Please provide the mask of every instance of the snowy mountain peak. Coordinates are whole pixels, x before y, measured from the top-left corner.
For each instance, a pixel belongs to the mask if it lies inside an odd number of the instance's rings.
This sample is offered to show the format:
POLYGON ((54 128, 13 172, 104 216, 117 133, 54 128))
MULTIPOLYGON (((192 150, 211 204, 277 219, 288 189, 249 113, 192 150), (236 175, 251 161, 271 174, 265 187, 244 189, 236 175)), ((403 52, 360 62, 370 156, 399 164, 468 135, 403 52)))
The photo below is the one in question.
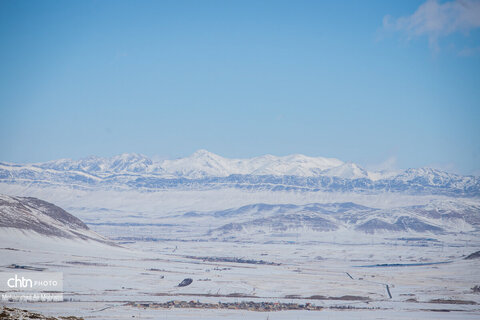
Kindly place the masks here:
POLYGON ((175 176, 180 176, 190 178, 198 178, 210 176, 225 177, 233 174, 248 175, 271 175, 280 176, 284 175, 301 176, 319 176, 323 171, 343 164, 343 162, 337 159, 323 158, 319 157, 315 158, 299 154, 290 155, 281 157, 270 155, 266 155, 252 158, 240 159, 231 159, 222 157, 203 149, 197 151, 188 157, 172 160, 166 160, 158 164, 164 171, 175 176))
POLYGON ((128 171, 131 172, 147 172, 149 167, 153 164, 152 160, 143 155, 139 154, 131 153, 126 153, 110 158, 109 164, 109 169, 114 172, 128 171))
POLYGON ((192 158, 217 158, 221 157, 217 155, 204 149, 200 149, 196 151, 189 157, 192 158))
POLYGON ((61 171, 81 171, 90 173, 119 172, 125 171, 130 172, 146 172, 148 167, 154 163, 144 155, 132 153, 125 153, 109 158, 102 158, 95 156, 90 156, 79 160, 65 159, 54 160, 42 163, 33 164, 33 166, 44 169, 51 169, 61 171))
POLYGON ((349 162, 341 165, 328 170, 326 170, 325 175, 330 176, 338 177, 348 179, 370 178, 369 177, 369 173, 365 170, 354 163, 349 162))
MULTIPOLYGON (((113 161, 119 161, 130 162, 143 160, 148 159, 147 157, 141 154, 133 153, 122 153, 122 154, 114 156, 110 158, 113 161)), ((97 158, 98 160, 98 157, 94 157, 92 158, 97 158)))
POLYGON ((205 150, 199 150, 188 157, 171 160, 165 160, 157 164, 157 167, 165 172, 174 176, 190 178, 194 179, 209 176, 216 176, 220 177, 229 175, 230 171, 228 169, 227 159, 221 157, 205 150))

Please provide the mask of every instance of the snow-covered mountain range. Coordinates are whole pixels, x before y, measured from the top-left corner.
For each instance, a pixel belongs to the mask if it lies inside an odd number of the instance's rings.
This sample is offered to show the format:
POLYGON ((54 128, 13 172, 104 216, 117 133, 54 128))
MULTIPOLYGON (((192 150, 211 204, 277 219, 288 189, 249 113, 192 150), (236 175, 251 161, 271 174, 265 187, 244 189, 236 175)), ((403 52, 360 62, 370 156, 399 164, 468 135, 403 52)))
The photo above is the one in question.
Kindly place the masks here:
POLYGON ((136 154, 123 154, 109 158, 90 157, 79 160, 63 159, 28 165, 34 168, 47 170, 81 172, 87 173, 97 176, 102 176, 114 174, 151 174, 167 178, 181 178, 196 179, 208 177, 226 177, 234 174, 247 175, 290 175, 294 176, 345 175, 345 177, 365 177, 369 174, 353 164, 347 164, 337 159, 308 157, 303 155, 295 155, 280 157, 269 155, 248 159, 228 159, 204 150, 199 150, 190 156, 173 160, 153 161, 144 155, 136 154), (330 174, 329 169, 335 169, 330 174))
POLYGON ((24 164, 0 163, 0 182, 12 184, 61 185, 84 188, 93 187, 149 189, 192 188, 196 189, 213 188, 240 188, 270 190, 296 190, 374 193, 381 192, 398 192, 430 194, 440 194, 471 197, 480 195, 480 178, 473 176, 462 176, 429 168, 411 169, 393 172, 370 172, 353 163, 331 158, 311 157, 298 154, 280 157, 269 155, 246 159, 228 159, 204 150, 200 150, 188 157, 172 160, 154 161, 145 156, 137 154, 124 154, 108 158, 90 157, 79 160, 61 159, 42 163, 24 164))

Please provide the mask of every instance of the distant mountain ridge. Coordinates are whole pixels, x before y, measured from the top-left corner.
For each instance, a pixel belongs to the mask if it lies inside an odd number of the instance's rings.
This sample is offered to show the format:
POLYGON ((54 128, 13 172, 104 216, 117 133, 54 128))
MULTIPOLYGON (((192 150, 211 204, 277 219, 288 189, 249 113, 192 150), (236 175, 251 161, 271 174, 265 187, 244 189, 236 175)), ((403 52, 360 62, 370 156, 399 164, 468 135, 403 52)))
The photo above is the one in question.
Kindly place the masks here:
POLYGON ((317 157, 309 157, 302 155, 294 155, 279 157, 268 155, 247 159, 228 159, 204 150, 199 150, 187 157, 171 160, 153 161, 145 156, 138 154, 123 154, 109 158, 91 157, 79 160, 61 159, 30 165, 34 167, 62 171, 79 171, 92 174, 137 173, 161 175, 166 178, 184 178, 195 179, 207 177, 225 177, 233 174, 274 175, 316 176, 329 169, 340 167, 345 164, 337 159, 317 157))
POLYGON ((215 218, 220 226, 209 231, 210 235, 220 237, 238 237, 245 233, 251 234, 266 235, 275 232, 291 232, 306 231, 321 232, 341 230, 354 230, 366 233, 387 233, 398 232, 431 233, 466 232, 479 229, 480 225, 479 206, 475 204, 468 204, 450 200, 446 201, 437 200, 424 205, 400 207, 387 209, 377 209, 359 205, 351 202, 339 203, 312 203, 303 205, 285 204, 266 204, 260 203, 214 212, 189 212, 183 215, 184 219, 189 219, 200 222, 206 217, 215 218))
POLYGON ((109 158, 90 157, 79 160, 64 159, 32 164, 20 164, 0 163, 0 182, 14 184, 63 185, 88 188, 89 187, 155 189, 184 188, 236 188, 279 191, 284 190, 373 193, 384 192, 400 192, 475 197, 480 195, 480 178, 473 176, 464 176, 453 174, 430 168, 410 169, 397 172, 370 172, 353 163, 331 158, 309 157, 300 154, 280 157, 269 155, 246 159, 228 159, 204 150, 200 150, 188 157, 172 160, 154 161, 145 156, 137 154, 124 154, 109 158))

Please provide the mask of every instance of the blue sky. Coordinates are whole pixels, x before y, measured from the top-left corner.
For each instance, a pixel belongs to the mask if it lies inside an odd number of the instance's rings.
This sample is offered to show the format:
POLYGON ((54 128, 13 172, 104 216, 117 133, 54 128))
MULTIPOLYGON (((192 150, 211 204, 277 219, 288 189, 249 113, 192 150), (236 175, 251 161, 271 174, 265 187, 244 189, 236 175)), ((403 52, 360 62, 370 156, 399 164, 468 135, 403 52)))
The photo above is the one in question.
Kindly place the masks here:
POLYGON ((81 158, 89 155, 110 156, 126 151, 171 158, 188 155, 201 148, 228 157, 248 157, 265 154, 285 155, 295 153, 339 158, 372 168, 393 167, 401 168, 431 166, 466 174, 480 174, 480 1, 465 2, 385 1, 57 1, 0 1, 0 161, 32 162, 63 158, 81 158))

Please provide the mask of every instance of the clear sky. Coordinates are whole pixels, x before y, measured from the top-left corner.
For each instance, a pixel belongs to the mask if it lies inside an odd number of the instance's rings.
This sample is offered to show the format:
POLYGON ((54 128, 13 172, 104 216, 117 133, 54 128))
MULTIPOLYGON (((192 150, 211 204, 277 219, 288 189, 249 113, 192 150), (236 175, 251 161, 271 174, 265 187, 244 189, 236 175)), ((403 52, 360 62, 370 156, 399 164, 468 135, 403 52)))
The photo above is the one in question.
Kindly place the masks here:
POLYGON ((96 1, 3 1, 0 6, 0 161, 33 162, 62 158, 79 158, 91 155, 108 156, 128 152, 172 158, 188 155, 201 148, 228 157, 250 157, 264 154, 285 155, 294 153, 338 158, 372 168, 393 167, 401 168, 430 166, 467 174, 480 174, 480 2, 476 0, 429 2, 419 1, 96 1))

